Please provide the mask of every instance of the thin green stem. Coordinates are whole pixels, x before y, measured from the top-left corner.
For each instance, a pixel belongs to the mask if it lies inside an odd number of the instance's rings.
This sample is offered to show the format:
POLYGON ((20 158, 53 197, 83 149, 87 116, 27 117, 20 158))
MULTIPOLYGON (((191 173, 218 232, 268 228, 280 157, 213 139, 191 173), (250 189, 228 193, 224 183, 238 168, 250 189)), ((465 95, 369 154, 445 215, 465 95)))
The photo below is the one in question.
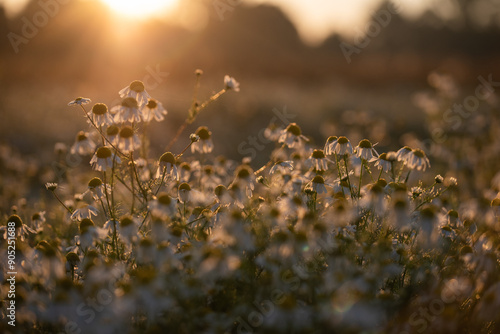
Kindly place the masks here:
POLYGON ((71 214, 74 212, 64 204, 59 197, 55 192, 56 191, 52 191, 52 192, 55 197, 64 208, 71 214))

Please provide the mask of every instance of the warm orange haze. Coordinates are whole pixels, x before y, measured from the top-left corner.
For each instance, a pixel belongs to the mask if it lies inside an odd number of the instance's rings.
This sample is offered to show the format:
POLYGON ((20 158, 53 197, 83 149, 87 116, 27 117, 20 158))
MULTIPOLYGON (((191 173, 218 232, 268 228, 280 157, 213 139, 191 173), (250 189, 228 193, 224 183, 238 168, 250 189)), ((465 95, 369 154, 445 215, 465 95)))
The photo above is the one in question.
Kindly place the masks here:
POLYGON ((493 0, 412 1, 408 0, 163 0, 0 0, 0 197, 0 333, 152 333, 370 333, 500 333, 500 279, 500 66, 500 2, 493 0))

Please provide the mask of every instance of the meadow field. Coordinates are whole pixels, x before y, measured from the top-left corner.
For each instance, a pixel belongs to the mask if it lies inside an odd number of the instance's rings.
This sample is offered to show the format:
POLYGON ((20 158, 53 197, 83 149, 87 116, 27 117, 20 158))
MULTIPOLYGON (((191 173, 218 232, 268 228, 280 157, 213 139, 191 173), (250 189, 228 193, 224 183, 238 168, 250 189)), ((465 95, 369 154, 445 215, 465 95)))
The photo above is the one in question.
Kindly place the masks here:
MULTIPOLYGON (((500 76, 495 53, 450 55, 443 61, 438 54, 414 56, 404 52, 392 55, 367 48, 350 65, 334 37, 319 49, 305 48, 284 32, 292 25, 276 18, 276 9, 232 8, 239 21, 263 13, 281 35, 269 35, 297 52, 292 54, 270 42, 253 54, 202 44, 211 33, 197 33, 188 52, 163 57, 168 47, 154 44, 156 33, 173 46, 180 31, 147 27, 136 35, 124 35, 142 48, 122 58, 118 46, 87 31, 74 47, 64 47, 64 31, 53 24, 13 55, 9 46, 2 48, 0 150, 0 257, 1 333, 398 333, 500 333, 500 282, 500 76), (338 49, 329 57, 331 44, 338 49), (197 50, 208 50, 202 58, 197 50)), ((55 18, 59 24, 95 12, 92 2, 79 2, 55 18)), ((229 31, 221 36, 231 45, 245 30, 229 19, 206 28, 229 31)), ((486 40, 499 34, 497 30, 480 35, 486 40)), ((103 28, 98 16, 90 30, 103 28)), ((36 15, 39 4, 33 1, 30 8, 36 15)), ((373 37, 375 46, 385 37, 373 37)))

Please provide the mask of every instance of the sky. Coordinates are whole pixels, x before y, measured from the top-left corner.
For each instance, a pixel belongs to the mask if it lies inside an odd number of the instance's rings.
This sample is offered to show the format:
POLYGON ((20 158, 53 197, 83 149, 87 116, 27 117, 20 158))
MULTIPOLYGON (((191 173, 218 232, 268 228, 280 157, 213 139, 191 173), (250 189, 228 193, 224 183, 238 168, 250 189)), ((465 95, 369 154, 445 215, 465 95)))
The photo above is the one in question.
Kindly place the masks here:
MULTIPOLYGON (((333 32, 339 33, 345 36, 354 36, 358 35, 364 31, 368 23, 373 17, 382 0, 231 0, 224 3, 234 4, 235 9, 241 4, 255 5, 264 3, 276 5, 284 11, 296 27, 302 39, 307 43, 312 45, 321 43, 326 38, 333 32)), ((442 0, 393 0, 393 3, 399 8, 402 15, 409 16, 416 16, 426 8, 442 0)), ((0 0, 0 4, 4 4, 8 13, 12 14, 20 10, 28 0, 0 0)), ((114 0, 115 3, 120 3, 120 1, 114 0)), ((141 1, 134 0, 135 4, 141 1)), ((110 0, 100 0, 105 2, 110 0)), ((121 0, 122 3, 127 0, 121 0)))

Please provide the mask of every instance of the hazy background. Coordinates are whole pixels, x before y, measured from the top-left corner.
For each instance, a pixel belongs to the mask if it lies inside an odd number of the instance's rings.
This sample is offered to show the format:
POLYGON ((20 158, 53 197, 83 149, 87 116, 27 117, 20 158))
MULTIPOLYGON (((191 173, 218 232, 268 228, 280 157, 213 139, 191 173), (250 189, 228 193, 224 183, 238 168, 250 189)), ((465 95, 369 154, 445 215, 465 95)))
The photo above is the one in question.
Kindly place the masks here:
MULTIPOLYGON (((98 0, 38 0, 34 1, 2 0, 0 12, 0 110, 2 121, 0 125, 0 142, 9 144, 26 154, 35 154, 50 161, 54 143, 60 141, 71 144, 77 131, 88 128, 80 110, 66 105, 79 95, 112 106, 119 103, 117 92, 135 79, 144 80, 151 95, 161 101, 170 113, 165 121, 151 128, 153 151, 160 154, 184 119, 191 100, 195 68, 204 70, 200 99, 222 88, 224 74, 231 74, 241 83, 241 92, 228 94, 205 110, 186 132, 186 136, 200 125, 207 125, 212 129, 216 148, 214 153, 242 159, 237 145, 268 125, 274 115, 272 110, 285 108, 320 146, 329 135, 345 133, 345 126, 359 126, 359 137, 367 137, 393 150, 401 145, 401 135, 410 132, 425 137, 422 113, 412 103, 413 93, 428 88, 427 77, 432 70, 452 74, 460 83, 465 92, 472 91, 478 85, 477 76, 491 74, 500 79, 499 46, 500 0, 385 1, 369 0, 343 1, 321 0, 312 1, 290 0, 170 0, 165 11, 155 10, 153 15, 126 15, 98 0), (397 4, 398 14, 390 14, 390 22, 368 37, 369 43, 347 61, 340 46, 343 41, 352 45, 390 4, 397 4), (26 37, 26 24, 40 23, 35 32, 29 30, 26 37), (12 33, 25 39, 16 45, 12 43, 12 33), (47 15, 42 9, 52 3, 47 15)), ((266 146, 262 154, 267 154, 271 147, 266 146)), ((177 150, 186 143, 180 141, 177 150)))

